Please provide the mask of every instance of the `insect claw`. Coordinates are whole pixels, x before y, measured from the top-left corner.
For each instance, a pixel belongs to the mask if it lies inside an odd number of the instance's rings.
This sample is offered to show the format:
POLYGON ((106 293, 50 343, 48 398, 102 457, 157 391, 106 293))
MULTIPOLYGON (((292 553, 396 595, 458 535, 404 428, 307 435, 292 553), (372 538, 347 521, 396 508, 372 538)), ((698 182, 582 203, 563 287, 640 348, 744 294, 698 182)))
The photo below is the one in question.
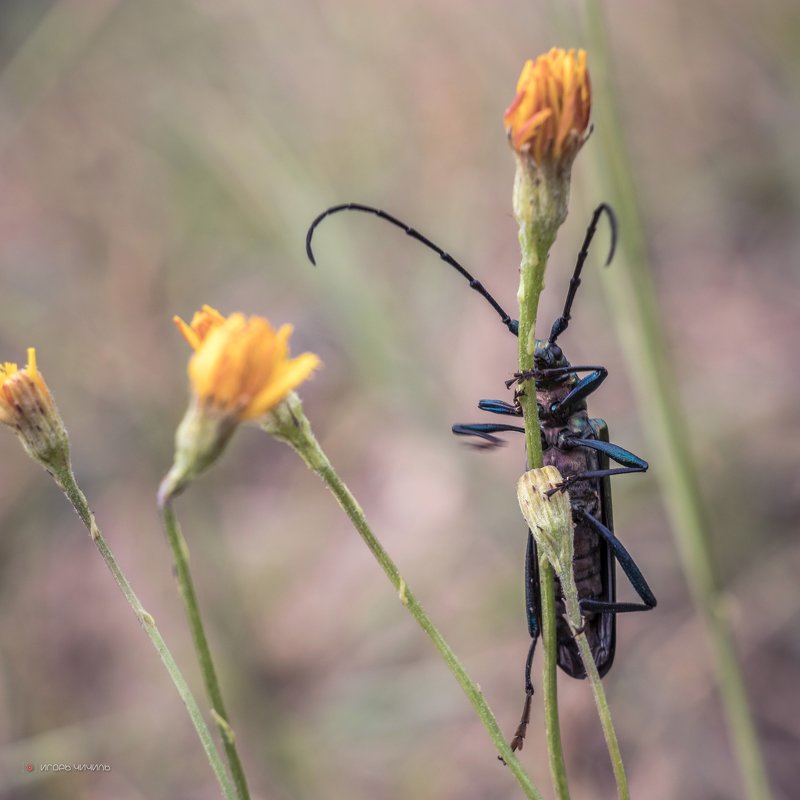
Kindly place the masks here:
POLYGON ((523 382, 532 378, 537 381, 541 379, 542 375, 541 371, 535 368, 533 369, 514 373, 513 378, 506 381, 506 387, 509 388, 516 383, 521 385, 523 382))
POLYGON ((533 693, 533 688, 531 687, 526 692, 526 697, 520 722, 511 741, 510 746, 512 752, 521 751, 523 747, 528 725, 530 721, 531 708, 533 693))
POLYGON ((581 626, 575 629, 572 629, 572 633, 573 637, 575 637, 584 633, 586 625, 585 621, 581 626))
POLYGON ((545 495, 548 499, 553 495, 557 493, 565 490, 566 486, 566 481, 565 481, 555 486, 551 489, 545 492, 544 493, 544 497, 545 495))

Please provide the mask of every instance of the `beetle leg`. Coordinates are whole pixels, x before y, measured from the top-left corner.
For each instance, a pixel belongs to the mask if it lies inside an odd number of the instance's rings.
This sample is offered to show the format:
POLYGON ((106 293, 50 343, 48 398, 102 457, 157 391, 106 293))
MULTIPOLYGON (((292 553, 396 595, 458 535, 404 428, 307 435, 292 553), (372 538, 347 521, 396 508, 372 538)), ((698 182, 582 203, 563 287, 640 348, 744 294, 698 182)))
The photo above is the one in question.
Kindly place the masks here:
POLYGON ((557 492, 562 492, 568 489, 570 485, 579 481, 605 477, 622 474, 643 472, 647 470, 647 464, 643 467, 624 467, 589 471, 567 476, 560 484, 546 492, 545 495, 549 497, 557 492))
POLYGON ((500 400, 488 400, 484 399, 479 401, 478 408, 498 415, 522 416, 522 411, 518 404, 517 405, 500 400))
POLYGON ((495 423, 477 423, 473 424, 457 424, 452 426, 452 433, 457 435, 472 436, 483 440, 489 444, 482 444, 478 443, 477 446, 487 447, 504 445, 506 441, 492 434, 500 432, 525 432, 524 427, 505 424, 495 423))
POLYGON ((544 378, 554 378, 580 372, 601 372, 605 373, 600 382, 607 376, 607 370, 604 366, 592 365, 589 366, 585 365, 573 366, 568 366, 540 369, 533 369, 521 372, 515 372, 512 378, 506 381, 507 389, 516 383, 521 383, 532 378, 536 380, 540 380, 544 378))
POLYGON ((526 659, 524 679, 525 687, 525 700, 520 721, 511 742, 512 751, 521 750, 523 746, 528 724, 530 720, 531 705, 534 689, 531 677, 533 659, 540 632, 538 617, 538 594, 539 590, 536 572, 536 561, 535 545, 533 537, 529 529, 526 552, 525 585, 527 619, 531 642, 526 659))
POLYGON ((557 416, 562 409, 570 409, 572 405, 585 398, 597 390, 608 375, 608 370, 602 366, 584 377, 576 384, 564 398, 550 410, 553 415, 557 416))
POLYGON ((645 472, 648 468, 648 463, 633 453, 615 444, 598 439, 591 439, 575 438, 567 436, 559 444, 566 447, 581 446, 596 450, 624 467, 637 472, 645 472))
POLYGON ((604 612, 619 613, 649 610, 655 607, 657 603, 656 599, 643 575, 632 557, 622 543, 610 529, 592 515, 580 509, 573 509, 573 514, 591 525, 594 529, 608 544, 623 571, 638 595, 642 599, 642 604, 623 602, 612 602, 587 599, 581 599, 580 604, 581 612, 604 612))
POLYGON ((525 670, 525 689, 526 695, 524 703, 523 710, 519 724, 511 741, 510 746, 512 751, 522 750, 528 726, 530 720, 532 700, 534 689, 531 679, 532 663, 537 640, 535 637, 532 641, 528 651, 525 670))

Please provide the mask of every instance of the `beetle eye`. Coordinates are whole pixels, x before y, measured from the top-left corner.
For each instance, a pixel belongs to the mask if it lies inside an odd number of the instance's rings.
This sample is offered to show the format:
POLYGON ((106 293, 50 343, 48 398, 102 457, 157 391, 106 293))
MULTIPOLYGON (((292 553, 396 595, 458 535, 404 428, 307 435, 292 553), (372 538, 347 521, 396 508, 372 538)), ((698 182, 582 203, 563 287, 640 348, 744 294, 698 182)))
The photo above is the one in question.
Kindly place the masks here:
POLYGON ((540 430, 541 449, 544 451, 548 449, 548 444, 545 436, 544 431, 540 430))

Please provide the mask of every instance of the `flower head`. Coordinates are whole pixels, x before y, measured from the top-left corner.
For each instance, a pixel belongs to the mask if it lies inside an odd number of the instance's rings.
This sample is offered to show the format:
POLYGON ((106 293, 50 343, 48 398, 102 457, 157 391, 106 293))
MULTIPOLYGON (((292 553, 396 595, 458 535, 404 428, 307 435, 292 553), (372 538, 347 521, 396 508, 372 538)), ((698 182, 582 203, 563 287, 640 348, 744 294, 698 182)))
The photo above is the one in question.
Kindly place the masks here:
POLYGON ((525 63, 517 84, 516 96, 504 115, 504 122, 513 148, 520 153, 529 153, 536 163, 567 160, 570 164, 585 140, 591 109, 591 85, 586 63, 586 52, 582 50, 552 48, 549 52, 525 63))
POLYGON ((320 365, 319 357, 311 353, 304 353, 295 358, 289 358, 288 340, 293 326, 285 324, 276 332, 265 318, 234 313, 227 317, 205 305, 188 324, 177 316, 174 322, 195 352, 189 362, 188 372, 193 391, 193 400, 177 431, 175 462, 159 489, 159 501, 163 505, 218 458, 239 423, 265 417, 320 365))
POLYGON ((66 431, 51 394, 37 366, 35 348, 28 348, 28 365, 22 370, 13 362, 0 363, 0 423, 14 428, 28 454, 48 469, 57 472, 69 464, 69 445, 66 431))
POLYGON ((204 306, 188 324, 176 316, 173 321, 195 351, 190 361, 188 370, 192 386, 199 400, 223 413, 233 414, 241 421, 256 419, 267 413, 293 389, 309 377, 319 365, 319 358, 310 352, 289 359, 288 341, 293 329, 291 325, 284 325, 276 332, 267 320, 258 316, 246 317, 239 312, 226 317, 209 306, 204 306))

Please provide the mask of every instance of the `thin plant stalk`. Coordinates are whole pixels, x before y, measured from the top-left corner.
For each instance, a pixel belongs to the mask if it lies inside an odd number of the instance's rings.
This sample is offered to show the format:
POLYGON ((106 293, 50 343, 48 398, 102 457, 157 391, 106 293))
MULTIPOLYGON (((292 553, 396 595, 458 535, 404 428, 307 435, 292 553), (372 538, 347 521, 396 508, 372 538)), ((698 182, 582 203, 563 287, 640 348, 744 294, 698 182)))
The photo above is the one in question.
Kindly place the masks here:
POLYGON ((92 539, 120 589, 142 625, 145 632, 153 644, 185 705, 221 789, 224 800, 237 800, 237 794, 214 743, 201 711, 174 659, 163 639, 152 616, 144 609, 114 557, 97 524, 86 499, 71 470, 67 468, 53 473, 54 480, 63 491, 88 530, 92 539))
MULTIPOLYGON (((548 759, 554 789, 559 800, 569 800, 570 796, 560 730, 557 689, 557 645, 554 571, 548 560, 543 558, 540 562, 541 634, 543 653, 543 668, 542 689, 548 759)), ((520 309, 519 328, 519 372, 529 371, 534 367, 535 327, 540 296, 544 286, 544 276, 548 255, 556 237, 556 231, 533 231, 532 226, 520 223, 519 240, 522 257, 520 269, 521 280, 518 296, 520 309)), ((531 378, 526 392, 519 398, 523 410, 528 470, 543 467, 543 462, 535 383, 531 378)))
POLYGON ((314 435, 299 398, 293 393, 270 416, 264 426, 264 430, 292 447, 311 470, 318 475, 337 501, 397 592, 400 601, 429 637, 456 678, 490 736, 500 756, 514 775, 527 798, 542 800, 542 796, 512 751, 498 725, 494 715, 480 689, 471 678, 442 635, 433 623, 384 548, 371 529, 359 504, 346 485, 338 475, 314 435))
POLYGON ((236 797, 240 800, 249 800, 249 792, 242 764, 236 747, 234 731, 229 722, 220 687, 203 624, 189 566, 189 552, 187 543, 181 531, 171 501, 163 502, 161 510, 164 524, 174 561, 180 594, 183 601, 205 687, 211 706, 211 714, 218 728, 236 789, 236 797))
MULTIPOLYGON (((515 186, 515 212, 520 223, 519 239, 522 254, 520 287, 519 354, 520 372, 529 372, 534 365, 535 341, 535 325, 540 295, 543 288, 547 258, 566 210, 565 200, 560 206, 561 214, 524 215, 527 207, 520 197, 536 197, 535 189, 524 185, 527 177, 521 170, 516 179, 521 183, 515 186)), ((560 732, 557 693, 557 646, 554 566, 542 552, 539 559, 542 636, 544 651, 543 686, 545 721, 551 776, 558 800, 568 800, 569 791, 560 732)), ((620 800, 630 797, 619 748, 608 706, 593 657, 583 636, 584 647, 577 643, 590 681, 618 787, 620 800)), ((524 413, 529 470, 543 467, 535 385, 532 379, 520 400, 524 413)), ((560 576, 568 614, 572 610, 572 624, 575 631, 581 627, 571 560, 560 576)), ((558 202, 549 207, 559 209, 558 202)))
POLYGON ((684 573, 711 647, 720 695, 748 800, 768 800, 772 796, 725 604, 712 559, 708 518, 699 489, 698 471, 688 447, 688 426, 677 393, 678 382, 669 363, 664 333, 649 267, 636 190, 613 97, 613 85, 609 78, 609 56, 602 14, 598 2, 587 0, 588 36, 592 46, 593 74, 599 100, 595 107, 599 144, 596 167, 603 185, 613 189, 613 202, 625 231, 624 246, 605 282, 611 306, 619 311, 613 315, 639 402, 648 421, 647 431, 659 456, 658 473, 684 573))
POLYGON ((574 577, 571 571, 561 583, 564 589, 565 607, 566 615, 572 627, 587 677, 591 687, 617 786, 619 800, 630 800, 630 792, 619 746, 604 688, 586 635, 582 628, 582 617, 574 577))
POLYGON ((605 693, 602 684, 585 632, 575 634, 575 639, 578 646, 587 677, 590 683, 611 762, 614 775, 617 784, 619 800, 630 800, 630 792, 619 746, 605 693))

